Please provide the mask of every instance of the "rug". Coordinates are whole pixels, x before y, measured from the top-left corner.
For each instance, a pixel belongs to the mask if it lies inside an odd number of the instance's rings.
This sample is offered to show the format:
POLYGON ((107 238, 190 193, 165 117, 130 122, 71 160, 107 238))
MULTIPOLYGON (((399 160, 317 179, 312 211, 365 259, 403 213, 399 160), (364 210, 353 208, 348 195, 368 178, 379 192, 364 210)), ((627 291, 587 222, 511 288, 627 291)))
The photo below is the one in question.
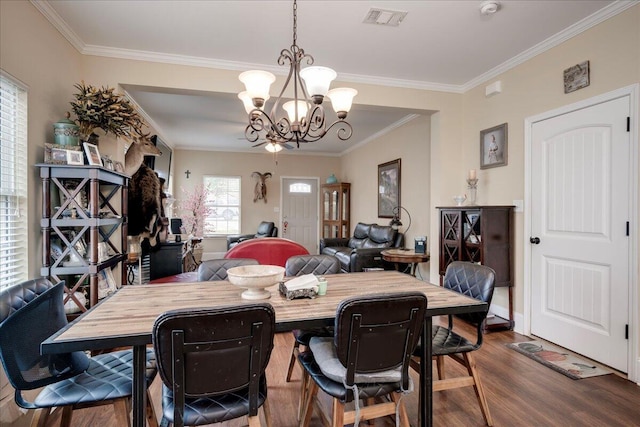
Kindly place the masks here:
POLYGON ((570 353, 565 349, 551 344, 538 341, 530 341, 507 344, 508 347, 572 379, 580 379, 602 375, 611 374, 613 371, 596 366, 589 360, 570 353))

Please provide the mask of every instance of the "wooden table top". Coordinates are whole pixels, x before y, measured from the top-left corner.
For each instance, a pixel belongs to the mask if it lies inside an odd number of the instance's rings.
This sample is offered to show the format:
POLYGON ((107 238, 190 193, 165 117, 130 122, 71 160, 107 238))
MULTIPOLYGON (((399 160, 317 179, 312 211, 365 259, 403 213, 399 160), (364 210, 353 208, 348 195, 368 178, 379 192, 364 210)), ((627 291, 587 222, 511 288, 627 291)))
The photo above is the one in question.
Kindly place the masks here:
POLYGON ((384 260, 390 262, 409 263, 413 263, 424 262, 429 261, 430 257, 430 253, 417 253, 413 250, 409 249, 387 249, 380 252, 384 260))
MULTIPOLYGON (((242 290, 228 282, 195 282, 125 286, 80 317, 42 344, 43 353, 51 353, 80 350, 93 350, 125 345, 139 345, 151 342, 151 334, 154 321, 163 312, 175 309, 224 306, 242 304, 250 304, 257 302, 240 298, 242 290)), ((275 308, 277 331, 285 331, 322 322, 326 324, 335 318, 335 311, 341 300, 352 296, 393 292, 422 291, 428 298, 427 314, 432 316, 483 310, 486 304, 440 287, 419 280, 411 276, 393 271, 325 275, 328 282, 326 295, 310 299, 288 300, 280 295, 276 285, 270 287, 271 298, 259 301, 271 304, 275 308)))

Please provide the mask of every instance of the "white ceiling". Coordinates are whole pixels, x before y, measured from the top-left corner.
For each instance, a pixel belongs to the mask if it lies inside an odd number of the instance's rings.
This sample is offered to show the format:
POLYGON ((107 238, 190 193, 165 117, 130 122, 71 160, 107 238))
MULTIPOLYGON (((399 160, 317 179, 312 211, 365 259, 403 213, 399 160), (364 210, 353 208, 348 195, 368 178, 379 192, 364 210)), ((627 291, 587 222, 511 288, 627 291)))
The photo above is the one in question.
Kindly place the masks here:
MULTIPOLYGON (((630 6, 633 1, 563 0, 545 1, 502 1, 499 12, 488 17, 479 13, 480 1, 376 1, 298 0, 298 45, 315 58, 316 64, 334 68, 342 82, 366 82, 390 86, 420 88, 461 93, 481 83, 630 6), (371 7, 409 12, 397 28, 362 23, 371 7)), ((187 0, 163 1, 33 0, 34 4, 69 40, 80 52, 87 54, 187 64, 235 70, 263 69, 282 75, 288 71, 275 63, 280 52, 292 43, 292 1, 193 1, 187 0)), ((149 87, 124 87, 159 129, 160 134, 170 146, 194 149, 248 150, 252 144, 242 140, 247 117, 240 101, 234 96, 160 90, 149 87)), ((326 151, 336 154, 368 140, 410 119, 415 111, 375 108, 358 105, 356 96, 354 108, 347 119, 354 127, 354 136, 347 142, 332 140, 306 144, 302 152, 326 151)), ((335 118, 329 106, 329 118, 335 118)), ((86 82, 100 86, 101 82, 86 82)))

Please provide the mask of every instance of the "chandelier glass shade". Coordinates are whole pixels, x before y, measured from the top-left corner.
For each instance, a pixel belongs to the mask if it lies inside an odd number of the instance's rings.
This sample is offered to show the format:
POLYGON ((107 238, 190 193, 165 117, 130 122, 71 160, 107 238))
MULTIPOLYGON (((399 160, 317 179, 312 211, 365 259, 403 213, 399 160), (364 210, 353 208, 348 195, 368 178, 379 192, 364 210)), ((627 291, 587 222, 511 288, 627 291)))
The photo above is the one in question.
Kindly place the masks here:
POLYGON ((331 83, 337 76, 335 71, 327 67, 313 66, 314 60, 312 56, 307 54, 297 44, 297 0, 293 2, 293 43, 289 49, 283 49, 278 60, 280 66, 289 65, 289 72, 284 85, 267 114, 264 110, 266 102, 269 98, 270 86, 275 80, 275 76, 267 71, 253 70, 240 73, 239 78, 246 89, 237 96, 242 100, 250 122, 245 129, 245 138, 252 143, 263 139, 267 149, 271 151, 269 147, 285 145, 292 142, 299 148, 301 143, 315 142, 321 139, 334 127, 339 140, 348 140, 353 132, 351 125, 345 120, 352 105, 353 98, 357 93, 356 89, 344 88, 329 89, 331 83), (325 119, 325 111, 323 104, 325 97, 329 98, 338 118, 328 125, 325 119), (289 100, 284 97, 285 93, 290 94, 292 89, 293 99, 289 100), (301 68, 303 61, 308 67, 301 68))

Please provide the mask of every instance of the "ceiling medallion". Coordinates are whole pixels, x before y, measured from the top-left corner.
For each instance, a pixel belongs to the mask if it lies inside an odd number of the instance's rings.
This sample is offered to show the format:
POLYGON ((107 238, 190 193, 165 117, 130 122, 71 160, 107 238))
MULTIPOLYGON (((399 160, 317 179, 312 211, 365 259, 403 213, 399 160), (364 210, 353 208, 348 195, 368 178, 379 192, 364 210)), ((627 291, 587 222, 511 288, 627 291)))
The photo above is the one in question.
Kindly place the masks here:
POLYGON ((265 148, 273 152, 276 146, 288 148, 293 148, 290 142, 299 148, 301 143, 315 142, 321 139, 335 126, 338 139, 348 140, 353 133, 352 126, 345 120, 352 105, 352 101, 357 91, 351 88, 337 88, 329 90, 330 83, 338 76, 335 71, 327 67, 313 66, 314 60, 312 56, 307 54, 297 44, 297 0, 293 1, 293 43, 290 49, 283 49, 278 60, 279 65, 289 64, 289 72, 285 83, 269 114, 264 112, 265 103, 269 98, 269 87, 275 80, 273 73, 257 70, 247 71, 240 74, 239 79, 245 84, 246 90, 238 94, 247 111, 249 123, 245 130, 245 138, 251 143, 264 139, 253 147, 267 144, 265 148), (329 98, 337 115, 337 120, 327 126, 325 120, 325 111, 322 104, 325 96, 329 98), (291 82, 293 89, 293 100, 284 102, 283 95, 291 82), (278 108, 281 103, 287 114, 278 116, 278 108), (308 67, 301 69, 301 64, 304 60, 308 67))

